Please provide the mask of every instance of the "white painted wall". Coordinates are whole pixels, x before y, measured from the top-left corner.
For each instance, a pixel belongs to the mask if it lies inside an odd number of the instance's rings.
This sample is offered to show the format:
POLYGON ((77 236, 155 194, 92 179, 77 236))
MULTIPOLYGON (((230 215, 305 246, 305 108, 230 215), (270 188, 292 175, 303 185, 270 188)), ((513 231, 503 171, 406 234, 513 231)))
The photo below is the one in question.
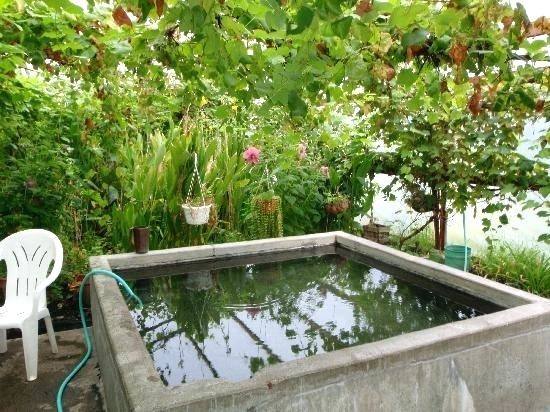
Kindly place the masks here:
MULTIPOLYGON (((550 253, 550 246, 536 241, 541 234, 550 232, 550 228, 544 219, 540 218, 531 210, 523 211, 520 205, 513 208, 508 212, 509 223, 488 233, 482 232, 482 219, 487 218, 491 220, 492 226, 496 228, 499 223, 499 217, 501 213, 487 214, 481 212, 486 203, 480 202, 477 207, 477 211, 471 207, 466 210, 466 220, 468 244, 474 248, 474 254, 485 247, 487 234, 496 239, 511 242, 535 246, 550 253), (517 217, 518 212, 522 215, 521 219, 517 217)), ((395 191, 396 201, 388 201, 380 193, 375 199, 373 208, 375 219, 381 223, 394 225, 398 227, 406 225, 418 214, 405 204, 403 200, 405 193, 401 191, 395 191)), ((526 127, 523 140, 518 151, 527 157, 532 158, 537 152, 531 147, 537 139, 550 125, 538 120, 526 127)), ((463 244, 463 235, 462 214, 450 216, 448 224, 448 243, 454 243, 463 244)), ((392 180, 391 176, 381 174, 376 176, 375 181, 382 188, 392 180)), ((362 217, 361 222, 367 223, 368 219, 362 217)), ((540 197, 540 195, 533 193, 531 197, 540 197)))

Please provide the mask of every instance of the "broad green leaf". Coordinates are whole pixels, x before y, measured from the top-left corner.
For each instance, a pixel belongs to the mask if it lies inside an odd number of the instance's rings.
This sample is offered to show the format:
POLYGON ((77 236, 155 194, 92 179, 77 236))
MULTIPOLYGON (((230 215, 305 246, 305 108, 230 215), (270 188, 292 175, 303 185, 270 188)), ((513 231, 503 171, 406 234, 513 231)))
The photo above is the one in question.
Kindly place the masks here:
POLYGON ((299 34, 301 33, 310 26, 313 20, 314 16, 314 12, 311 8, 303 6, 299 9, 295 17, 296 25, 287 25, 287 34, 299 34))
POLYGON ((415 45, 422 45, 427 41, 429 34, 427 30, 421 29, 414 29, 414 30, 403 35, 401 43, 404 48, 415 45))
POLYGON ((419 20, 422 16, 428 9, 426 5, 420 4, 414 4, 406 6, 407 5, 396 4, 391 14, 389 22, 390 25, 394 25, 400 29, 406 29, 415 22, 415 19, 419 18, 419 20))
POLYGON ((349 32, 353 18, 350 16, 343 18, 332 23, 331 26, 333 33, 339 37, 343 39, 346 38, 349 32))
POLYGON ((429 112, 427 116, 428 121, 430 124, 434 124, 440 121, 440 115, 437 113, 433 112, 429 112))
POLYGON ((307 105, 301 98, 295 90, 292 90, 288 95, 288 105, 291 115, 297 117, 304 117, 307 113, 307 105))
POLYGON ((228 16, 223 16, 221 20, 222 20, 222 26, 228 30, 232 33, 239 36, 244 34, 248 31, 245 26, 236 20, 228 16))
POLYGON ((525 40, 520 44, 520 47, 525 48, 530 55, 532 55, 540 51, 541 49, 546 47, 548 43, 544 40, 534 40, 533 41, 525 40))
POLYGON ((522 89, 518 89, 516 93, 516 94, 524 105, 531 109, 534 109, 536 105, 535 100, 530 96, 523 90, 522 89))
POLYGON ((149 15, 150 11, 154 6, 154 2, 150 2, 149 0, 139 0, 138 3, 139 7, 141 10, 141 15, 140 22, 144 22, 147 18, 149 15))
POLYGON ((411 69, 404 69, 399 72, 399 73, 397 77, 397 83, 405 87, 406 88, 410 88, 414 83, 418 77, 411 69))
POLYGON ((455 9, 451 8, 446 8, 435 17, 434 21, 437 33, 438 34, 444 33, 449 31, 449 30, 458 28, 464 16, 464 13, 455 9))
POLYGON ((275 11, 271 11, 266 14, 266 22, 272 30, 281 30, 285 29, 287 22, 286 15, 280 8, 275 11))
POLYGON ((45 3, 50 7, 56 10, 63 10, 69 13, 74 15, 78 15, 82 14, 83 10, 82 8, 73 3, 69 0, 44 0, 45 3))

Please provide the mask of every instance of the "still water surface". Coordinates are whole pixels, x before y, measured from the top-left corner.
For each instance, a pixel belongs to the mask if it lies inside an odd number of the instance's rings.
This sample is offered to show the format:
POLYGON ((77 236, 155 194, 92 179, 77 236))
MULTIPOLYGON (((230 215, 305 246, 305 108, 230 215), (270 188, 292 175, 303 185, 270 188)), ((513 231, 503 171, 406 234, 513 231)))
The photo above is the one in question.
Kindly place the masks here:
POLYGON ((243 266, 212 270, 196 270, 191 273, 134 281, 134 289, 145 304, 141 310, 130 307, 132 315, 164 383, 171 386, 182 383, 218 377, 234 381, 250 378, 254 373, 268 365, 292 360, 386 338, 476 316, 496 309, 491 307, 472 304, 476 300, 465 300, 453 295, 449 298, 414 284, 400 276, 395 276, 357 260, 349 257, 334 254, 270 263, 250 264, 243 266))

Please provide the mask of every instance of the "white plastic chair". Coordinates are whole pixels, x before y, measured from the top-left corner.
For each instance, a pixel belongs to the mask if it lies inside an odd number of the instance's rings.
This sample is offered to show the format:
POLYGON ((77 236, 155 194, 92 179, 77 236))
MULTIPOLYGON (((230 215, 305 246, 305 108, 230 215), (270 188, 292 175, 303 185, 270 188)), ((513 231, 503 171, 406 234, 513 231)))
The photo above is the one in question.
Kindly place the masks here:
POLYGON ((7 269, 6 297, 4 306, 0 307, 0 353, 7 352, 6 329, 17 328, 22 332, 24 355, 27 379, 31 381, 37 379, 38 347, 38 320, 44 319, 51 347, 53 354, 58 352, 55 336, 46 300, 46 289, 59 275, 62 267, 63 251, 60 240, 51 232, 40 229, 30 229, 13 234, 0 241, 0 259, 5 261, 7 269), (48 272, 53 261, 53 268, 48 272))

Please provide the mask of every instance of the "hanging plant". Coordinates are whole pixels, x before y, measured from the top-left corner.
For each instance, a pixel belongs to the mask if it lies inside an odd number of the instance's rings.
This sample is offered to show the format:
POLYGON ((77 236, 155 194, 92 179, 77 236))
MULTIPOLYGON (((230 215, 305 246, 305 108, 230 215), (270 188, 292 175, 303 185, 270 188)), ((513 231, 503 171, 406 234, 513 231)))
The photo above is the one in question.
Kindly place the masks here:
MULTIPOLYGON (((282 202, 280 197, 275 195, 273 188, 273 184, 276 180, 275 176, 270 172, 266 164, 264 164, 262 175, 257 180, 257 188, 258 194, 254 195, 251 201, 251 205, 249 219, 249 231, 252 237, 256 239, 282 237, 283 235, 283 225, 282 202)), ((260 150, 252 146, 243 153, 243 157, 247 163, 253 166, 260 162, 260 150)))
POLYGON ((337 215, 343 213, 349 209, 350 203, 349 199, 345 196, 340 194, 331 194, 327 196, 325 207, 325 211, 329 214, 333 215, 337 215))
POLYGON ((186 222, 190 225, 203 225, 208 223, 210 218, 210 212, 212 204, 211 201, 207 203, 204 196, 202 184, 197 166, 198 162, 196 153, 194 153, 194 170, 187 196, 186 201, 182 206, 186 222), (195 181, 197 182, 199 189, 200 195, 193 197, 192 196, 195 181))
POLYGON ((279 237, 283 237, 283 224, 282 205, 281 198, 272 192, 267 192, 253 197, 251 203, 251 211, 250 232, 255 239, 279 237))
POLYGON ((183 211, 186 222, 191 225, 199 225, 208 224, 210 216, 211 204, 204 203, 206 202, 200 198, 194 198, 187 201, 182 206, 183 211))
POLYGON ((410 184, 406 186, 410 195, 404 200, 413 210, 419 213, 426 213, 434 210, 435 202, 435 196, 430 193, 426 193, 426 191, 418 185, 410 184))

